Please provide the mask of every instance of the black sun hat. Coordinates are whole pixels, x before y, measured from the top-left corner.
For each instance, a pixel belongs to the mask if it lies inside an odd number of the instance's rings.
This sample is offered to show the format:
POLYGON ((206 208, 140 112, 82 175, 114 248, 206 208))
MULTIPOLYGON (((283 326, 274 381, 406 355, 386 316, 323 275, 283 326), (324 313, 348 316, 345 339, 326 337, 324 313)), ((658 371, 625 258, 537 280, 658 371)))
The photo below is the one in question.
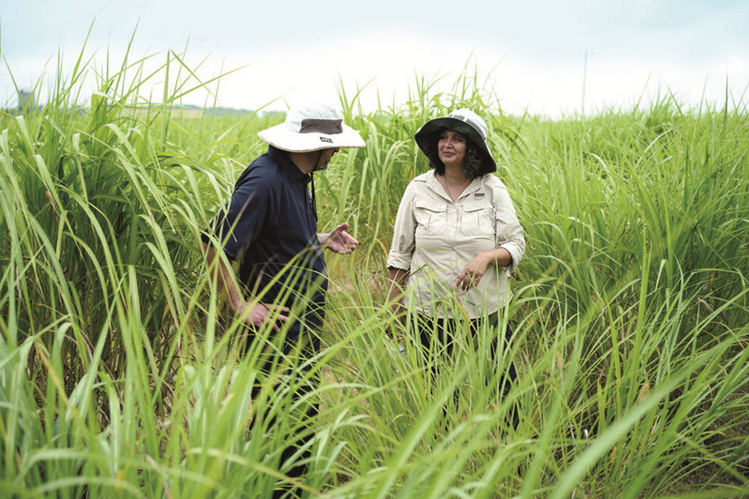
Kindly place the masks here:
POLYGON ((459 109, 444 117, 437 118, 430 120, 419 129, 415 135, 415 139, 417 144, 422 151, 427 155, 428 142, 428 138, 433 134, 443 129, 454 131, 463 134, 472 140, 484 154, 487 162, 486 167, 487 174, 497 170, 496 163, 486 143, 488 132, 487 126, 483 119, 469 109, 459 109))

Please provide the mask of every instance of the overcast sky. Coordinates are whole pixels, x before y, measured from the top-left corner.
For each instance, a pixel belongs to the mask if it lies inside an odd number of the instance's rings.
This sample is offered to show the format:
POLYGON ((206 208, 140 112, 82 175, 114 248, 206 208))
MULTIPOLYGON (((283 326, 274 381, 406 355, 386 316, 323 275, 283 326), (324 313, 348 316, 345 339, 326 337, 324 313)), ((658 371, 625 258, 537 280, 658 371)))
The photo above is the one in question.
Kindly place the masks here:
MULTIPOLYGON (((642 96, 673 92, 682 105, 695 106, 703 99, 722 106, 728 86, 734 100, 746 103, 749 80, 749 0, 572 0, 398 1, 358 2, 354 0, 315 1, 267 0, 263 2, 216 0, 0 0, 0 106, 16 102, 10 72, 20 88, 32 88, 44 74, 47 79, 39 98, 43 101, 57 72, 58 54, 62 54, 62 72, 69 75, 93 21, 85 55, 102 69, 106 55, 118 65, 133 33, 132 52, 137 58, 153 54, 149 68, 165 61, 169 50, 184 56, 185 62, 205 80, 229 69, 242 68, 222 79, 218 91, 219 105, 253 109, 269 104, 276 109, 315 100, 335 101, 340 80, 349 95, 374 78, 362 95, 365 106, 373 105, 379 93, 386 105, 406 99, 418 76, 431 81, 444 75, 440 89, 454 82, 466 64, 478 68, 484 91, 497 94, 504 112, 544 114, 555 117, 582 112, 593 112, 607 106, 629 108, 642 96)), ((195 92, 184 99, 189 103, 204 104, 206 95, 195 92)), ((153 100, 162 97, 156 85, 153 100)))

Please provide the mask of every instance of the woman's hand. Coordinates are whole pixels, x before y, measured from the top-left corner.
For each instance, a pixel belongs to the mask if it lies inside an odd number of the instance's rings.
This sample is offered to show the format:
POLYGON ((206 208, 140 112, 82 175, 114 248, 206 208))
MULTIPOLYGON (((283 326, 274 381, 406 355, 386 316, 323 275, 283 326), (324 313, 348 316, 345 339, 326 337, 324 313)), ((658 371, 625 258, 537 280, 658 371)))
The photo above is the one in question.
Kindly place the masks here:
POLYGON ((348 254, 354 251, 359 242, 345 231, 349 228, 349 224, 347 222, 336 227, 332 232, 325 234, 319 234, 318 237, 323 248, 326 248, 336 253, 343 254, 348 254))
POLYGON ((486 255, 485 251, 472 259, 465 267, 459 275, 456 283, 456 287, 464 291, 476 287, 485 273, 490 263, 491 257, 486 255))
POLYGON ((512 262, 512 257, 508 250, 501 248, 482 252, 467 263, 464 269, 459 275, 456 283, 456 287, 464 291, 477 287, 482 278, 490 265, 509 266, 512 262))
POLYGON ((402 301, 403 299, 403 292, 407 279, 408 271, 404 269, 392 268, 388 268, 388 299, 391 309, 395 316, 397 321, 401 326, 405 326, 406 312, 402 301))

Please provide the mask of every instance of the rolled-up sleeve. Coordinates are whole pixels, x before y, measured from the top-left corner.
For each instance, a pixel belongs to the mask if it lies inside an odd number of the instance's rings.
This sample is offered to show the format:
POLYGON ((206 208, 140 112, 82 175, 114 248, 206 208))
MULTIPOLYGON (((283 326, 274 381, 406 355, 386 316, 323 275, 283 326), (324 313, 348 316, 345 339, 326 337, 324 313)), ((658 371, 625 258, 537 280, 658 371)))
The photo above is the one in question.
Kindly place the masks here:
POLYGON ((401 200, 395 222, 393 239, 387 261, 387 267, 405 270, 410 270, 415 243, 416 220, 414 216, 414 193, 411 183, 407 188, 401 200))
POLYGON ((512 263, 506 269, 508 275, 515 271, 523 257, 525 252, 525 246, 524 231, 518 220, 512 201, 506 188, 503 186, 494 188, 494 200, 496 212, 496 246, 506 249, 512 257, 512 263))

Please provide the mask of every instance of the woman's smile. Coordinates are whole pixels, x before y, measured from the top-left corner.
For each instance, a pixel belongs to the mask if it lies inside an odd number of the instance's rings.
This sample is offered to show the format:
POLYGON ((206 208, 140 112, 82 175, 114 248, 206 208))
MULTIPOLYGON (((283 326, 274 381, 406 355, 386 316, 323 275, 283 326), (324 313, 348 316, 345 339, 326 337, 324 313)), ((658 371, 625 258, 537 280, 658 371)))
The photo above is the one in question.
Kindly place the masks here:
POLYGON ((449 130, 445 130, 440 136, 437 147, 440 160, 446 165, 455 166, 461 166, 466 153, 466 140, 464 134, 449 130))

